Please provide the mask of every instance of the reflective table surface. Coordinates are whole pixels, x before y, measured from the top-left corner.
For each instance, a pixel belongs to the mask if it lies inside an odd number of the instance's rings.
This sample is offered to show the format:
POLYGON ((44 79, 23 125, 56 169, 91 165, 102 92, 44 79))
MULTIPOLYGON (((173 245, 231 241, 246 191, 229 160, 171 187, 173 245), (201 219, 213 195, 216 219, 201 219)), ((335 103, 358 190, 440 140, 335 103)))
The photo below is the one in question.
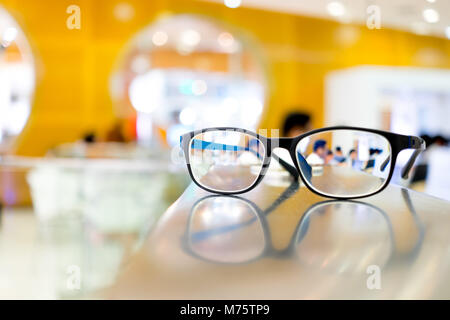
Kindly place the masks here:
POLYGON ((359 201, 331 201, 317 196, 297 184, 286 183, 275 186, 264 184, 247 194, 237 197, 211 195, 192 186, 184 194, 163 216, 139 253, 135 255, 114 286, 101 294, 104 298, 237 299, 299 299, 344 298, 367 299, 450 298, 450 204, 397 186, 390 186, 381 194, 359 201))
POLYGON ((122 230, 119 223, 128 212, 111 211, 111 215, 99 215, 94 219, 69 216, 42 222, 30 209, 3 209, 0 231, 0 298, 16 298, 155 299, 410 299, 450 299, 450 203, 393 185, 378 195, 356 201, 329 200, 315 195, 299 184, 267 180, 249 193, 238 196, 221 196, 208 193, 193 185, 163 214, 154 213, 134 228, 127 227, 122 230))

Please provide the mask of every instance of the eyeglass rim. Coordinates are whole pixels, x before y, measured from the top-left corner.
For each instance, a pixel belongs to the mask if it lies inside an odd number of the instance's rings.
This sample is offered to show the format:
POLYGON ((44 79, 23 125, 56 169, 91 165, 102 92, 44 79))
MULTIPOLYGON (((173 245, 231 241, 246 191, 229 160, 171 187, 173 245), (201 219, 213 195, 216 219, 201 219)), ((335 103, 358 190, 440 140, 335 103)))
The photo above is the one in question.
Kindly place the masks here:
MULTIPOLYGON (((241 189, 230 191, 225 191, 212 188, 205 186, 198 181, 198 179, 194 178, 192 180, 202 187, 208 191, 213 192, 219 194, 223 194, 227 193, 228 195, 239 194, 243 193, 248 192, 248 188, 252 186, 256 183, 261 176, 263 171, 265 167, 265 162, 267 158, 268 160, 266 149, 266 144, 257 137, 256 137, 261 143, 263 147, 264 157, 260 166, 258 176, 252 183, 249 187, 246 187, 241 189)), ((191 177, 196 177, 194 173, 191 166, 191 162, 189 150, 191 150, 192 143, 195 137, 203 133, 195 135, 189 140, 187 151, 184 153, 187 154, 186 160, 191 177)), ((263 176, 261 179, 265 176, 265 170, 263 176)), ((229 131, 227 130, 219 130, 222 131, 229 131)), ((250 135, 246 133, 244 134, 250 135)), ((270 163, 270 158, 269 161, 270 163)), ((268 163, 267 166, 268 168, 268 163)))
MULTIPOLYGON (((288 150, 296 168, 302 181, 309 190, 317 195, 327 198, 340 200, 359 199, 369 197, 383 191, 390 183, 395 167, 398 155, 402 150, 409 149, 417 149, 412 157, 413 163, 418 154, 426 148, 424 140, 420 137, 404 135, 376 129, 350 126, 331 126, 312 130, 298 136, 291 138, 282 137, 276 138, 269 138, 246 129, 233 127, 214 127, 197 130, 183 134, 180 138, 180 143, 181 147, 184 152, 189 174, 195 184, 204 190, 212 193, 224 195, 237 195, 249 192, 255 188, 263 179, 268 169, 272 156, 272 145, 288 150), (349 130, 360 131, 377 134, 385 138, 389 143, 391 147, 391 163, 389 173, 383 185, 377 190, 373 192, 361 195, 349 196, 335 196, 324 193, 312 188, 308 183, 303 171, 299 167, 298 163, 295 159, 296 148, 299 141, 309 136, 319 133, 334 130, 349 130), (264 144, 265 154, 261 171, 258 177, 252 185, 245 189, 237 191, 216 191, 200 184, 195 178, 193 174, 189 159, 189 147, 191 139, 200 134, 213 131, 228 131, 241 132, 256 137, 264 144), (273 141, 277 141, 274 145, 273 141)), ((409 168, 413 165, 409 163, 407 165, 409 168)))
MULTIPOLYGON (((323 196, 330 199, 347 200, 365 198, 370 196, 376 194, 386 188, 390 181, 392 176, 395 169, 395 161, 393 161, 393 157, 392 146, 390 142, 385 136, 379 135, 381 137, 385 139, 390 149, 389 160, 390 158, 389 165, 389 170, 388 175, 385 179, 383 183, 373 191, 368 193, 364 193, 346 196, 344 195, 335 195, 322 191, 317 188, 304 176, 304 172, 301 169, 298 163, 295 164, 300 168, 299 172, 302 177, 302 181, 308 188, 310 190, 314 192, 319 195, 323 196)), ((296 148, 300 142, 303 138, 298 141, 296 148)), ((296 157, 296 162, 300 161, 296 157)), ((376 134, 377 133, 369 132, 372 134, 376 134)), ((344 129, 350 131, 352 130, 346 129, 344 129)), ((360 129, 355 131, 361 131, 360 129)), ((337 129, 333 131, 338 131, 337 129)), ((310 136, 304 137, 306 138, 310 136)))

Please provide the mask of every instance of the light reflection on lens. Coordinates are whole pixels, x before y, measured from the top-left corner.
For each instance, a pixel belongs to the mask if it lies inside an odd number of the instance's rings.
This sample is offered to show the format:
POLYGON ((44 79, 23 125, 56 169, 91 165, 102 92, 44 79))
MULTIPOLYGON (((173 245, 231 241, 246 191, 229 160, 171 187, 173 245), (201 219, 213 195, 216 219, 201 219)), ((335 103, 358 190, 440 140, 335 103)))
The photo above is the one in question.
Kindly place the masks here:
POLYGON ((306 216, 299 228, 296 249, 297 255, 304 264, 340 273, 351 272, 364 272, 369 265, 376 265, 381 268, 387 263, 394 249, 392 230, 388 219, 381 210, 366 204, 340 201, 326 204, 321 204, 306 216))
POLYGON ((252 206, 244 201, 233 197, 212 197, 201 201, 194 209, 192 213, 188 230, 188 240, 191 250, 198 256, 204 259, 221 263, 237 263, 246 262, 254 259, 261 255, 265 247, 265 237, 261 222, 252 206))

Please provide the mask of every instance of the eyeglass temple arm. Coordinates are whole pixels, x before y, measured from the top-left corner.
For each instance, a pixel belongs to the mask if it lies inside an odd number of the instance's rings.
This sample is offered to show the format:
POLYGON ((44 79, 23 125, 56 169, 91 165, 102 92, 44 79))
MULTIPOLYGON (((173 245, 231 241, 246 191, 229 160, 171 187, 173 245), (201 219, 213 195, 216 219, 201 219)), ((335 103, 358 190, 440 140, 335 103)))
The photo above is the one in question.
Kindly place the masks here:
MULTIPOLYGON (((191 145, 191 149, 198 149, 203 150, 207 149, 209 150, 232 151, 247 151, 252 153, 258 157, 258 159, 262 160, 265 158, 260 153, 253 149, 249 147, 245 147, 216 143, 203 141, 203 140, 194 139, 191 145)), ((296 179, 298 179, 299 175, 297 169, 276 155, 272 153, 272 158, 274 159, 296 179)))
POLYGON ((300 178, 299 177, 299 174, 296 168, 287 162, 277 156, 278 155, 272 154, 272 158, 274 159, 286 170, 296 179, 300 178))
POLYGON ((413 255, 417 254, 423 242, 425 233, 425 229, 424 225, 420 219, 418 214, 412 202, 408 189, 402 187, 401 192, 404 200, 414 220, 419 231, 418 239, 414 248, 412 251, 413 255))
POLYGON ((408 179, 409 175, 410 172, 416 160, 420 153, 426 149, 426 144, 424 140, 422 138, 413 136, 409 136, 408 139, 408 146, 407 148, 415 149, 415 150, 405 166, 404 166, 402 170, 401 175, 403 179, 408 179))
MULTIPOLYGON (((410 172, 416 160, 420 153, 426 149, 426 144, 424 140, 422 138, 413 136, 409 136, 408 139, 408 145, 403 149, 416 149, 411 156, 406 164, 403 168, 401 172, 401 177, 404 179, 408 179, 409 175, 410 172)), ((381 165, 380 170, 384 171, 389 162, 391 157, 388 157, 381 165)))

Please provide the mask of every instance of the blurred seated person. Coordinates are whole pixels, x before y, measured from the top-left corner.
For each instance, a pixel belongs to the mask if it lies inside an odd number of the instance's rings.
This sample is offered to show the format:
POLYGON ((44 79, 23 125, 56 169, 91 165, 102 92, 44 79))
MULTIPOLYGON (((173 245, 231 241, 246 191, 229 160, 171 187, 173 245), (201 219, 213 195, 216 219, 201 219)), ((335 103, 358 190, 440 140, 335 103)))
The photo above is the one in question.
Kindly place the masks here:
POLYGON ((369 151, 369 160, 368 160, 366 165, 365 170, 368 170, 374 168, 377 158, 382 152, 382 150, 377 148, 370 148, 369 151))
POLYGON ((351 167, 357 170, 362 170, 364 167, 365 169, 365 164, 363 161, 359 160, 358 159, 357 153, 355 149, 351 149, 349 153, 349 163, 351 167))
POLYGON ((283 125, 282 132, 283 137, 290 137, 290 138, 298 136, 311 130, 312 129, 311 122, 311 116, 305 113, 293 112, 286 117, 283 125))
POLYGON ((340 163, 334 159, 336 158, 331 150, 327 150, 326 152, 325 163, 327 165, 337 165, 340 163))
POLYGON ((312 153, 308 156, 306 160, 309 165, 324 165, 325 163, 325 159, 327 151, 326 145, 326 141, 321 139, 320 139, 316 141, 315 142, 313 148, 313 153, 312 153))
POLYGON ((83 135, 85 136, 82 137, 82 141, 87 144, 93 144, 97 142, 97 137, 95 133, 96 132, 89 132, 83 135))
POLYGON ((335 150, 334 160, 338 163, 344 163, 346 161, 346 157, 343 154, 342 150, 340 146, 337 146, 335 150))
POLYGON ((433 138, 432 144, 436 144, 437 146, 444 147, 448 145, 448 140, 444 137, 442 135, 438 135, 433 138))
POLYGON ((126 141, 126 139, 123 133, 123 126, 121 121, 116 121, 112 127, 108 130, 106 137, 106 141, 109 142, 114 142, 125 143, 126 141))
POLYGON ((420 137, 425 141, 426 145, 426 151, 420 154, 411 179, 411 183, 423 182, 427 179, 428 173, 428 166, 430 162, 430 158, 434 152, 434 151, 439 150, 445 149, 448 145, 449 140, 444 137, 440 135, 434 136, 433 137, 425 134, 420 137))
MULTIPOLYGON (((307 132, 311 130, 312 128, 311 122, 311 118, 309 114, 298 112, 289 113, 285 119, 282 130, 282 136, 292 138, 298 136, 307 132)), ((307 148, 309 144, 309 138, 304 138, 300 143, 299 150, 301 154, 305 154, 307 148)), ((285 160, 289 158, 286 154, 285 160)))

